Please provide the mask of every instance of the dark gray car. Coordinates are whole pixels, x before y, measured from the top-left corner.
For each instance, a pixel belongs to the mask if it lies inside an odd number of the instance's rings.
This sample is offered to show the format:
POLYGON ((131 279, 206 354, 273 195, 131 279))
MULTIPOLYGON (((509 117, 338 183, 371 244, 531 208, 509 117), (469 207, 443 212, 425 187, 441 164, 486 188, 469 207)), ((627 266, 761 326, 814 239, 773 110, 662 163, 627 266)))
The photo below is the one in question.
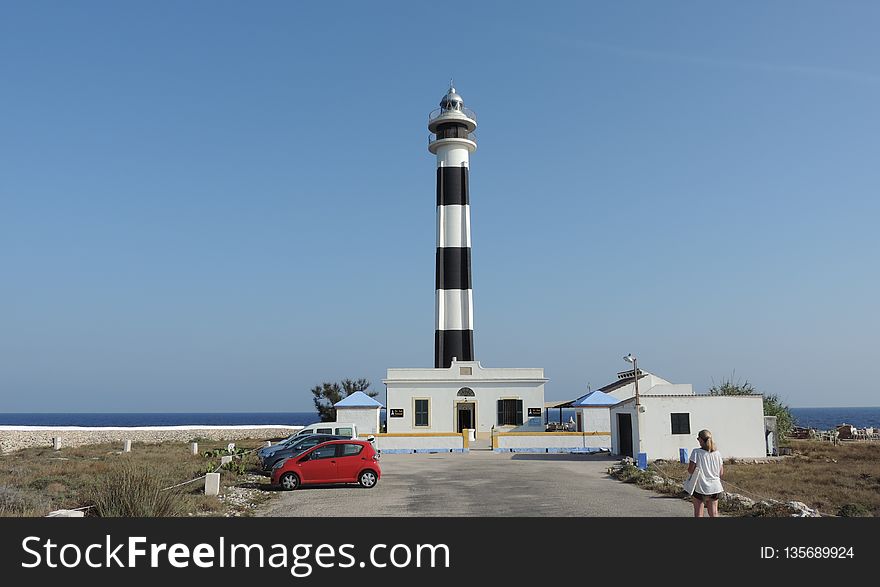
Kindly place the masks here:
POLYGON ((264 473, 271 473, 273 467, 287 459, 297 455, 321 443, 331 440, 350 439, 350 437, 324 434, 311 434, 294 440, 283 445, 279 445, 276 449, 266 454, 258 454, 260 461, 261 468, 264 473))

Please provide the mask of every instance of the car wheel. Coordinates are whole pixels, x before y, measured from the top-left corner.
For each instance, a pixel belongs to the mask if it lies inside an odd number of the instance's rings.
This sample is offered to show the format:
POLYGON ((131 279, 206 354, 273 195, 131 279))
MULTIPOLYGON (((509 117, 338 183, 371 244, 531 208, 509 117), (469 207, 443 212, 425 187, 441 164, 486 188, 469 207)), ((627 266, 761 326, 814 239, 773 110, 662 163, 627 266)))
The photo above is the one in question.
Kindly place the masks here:
POLYGON ((371 470, 365 470, 360 474, 359 479, 359 483, 362 487, 367 488, 371 488, 375 486, 378 480, 376 473, 371 470))
POLYGON ((289 472, 282 475, 280 479, 280 483, 281 487, 285 490, 294 490, 298 488, 300 484, 300 480, 296 474, 291 472, 289 472))

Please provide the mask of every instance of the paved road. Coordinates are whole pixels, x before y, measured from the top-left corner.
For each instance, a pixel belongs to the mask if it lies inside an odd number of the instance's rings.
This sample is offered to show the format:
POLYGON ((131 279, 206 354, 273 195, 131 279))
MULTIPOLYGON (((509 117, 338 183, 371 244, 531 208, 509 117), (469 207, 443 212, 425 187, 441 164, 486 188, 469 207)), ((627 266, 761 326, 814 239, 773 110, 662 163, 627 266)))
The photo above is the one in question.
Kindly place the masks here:
POLYGON ((687 501, 658 494, 606 477, 606 468, 616 460, 603 455, 518 454, 472 451, 467 454, 386 454, 381 457, 382 478, 375 488, 368 490, 356 486, 306 487, 290 492, 284 492, 264 506, 258 516, 416 516, 479 516, 601 516, 670 517, 692 516, 692 506, 687 501))

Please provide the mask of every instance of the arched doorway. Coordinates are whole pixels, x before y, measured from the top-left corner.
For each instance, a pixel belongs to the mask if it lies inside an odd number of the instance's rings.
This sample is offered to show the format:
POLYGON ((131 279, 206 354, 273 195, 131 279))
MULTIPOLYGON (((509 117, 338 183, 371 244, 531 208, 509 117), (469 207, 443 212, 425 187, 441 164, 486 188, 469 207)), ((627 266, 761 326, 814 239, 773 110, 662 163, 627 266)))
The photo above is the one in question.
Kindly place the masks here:
POLYGON ((460 433, 466 429, 476 429, 476 401, 468 398, 475 398, 475 393, 470 387, 463 387, 457 393, 457 398, 466 398, 460 399, 455 403, 455 412, 454 417, 455 421, 456 431, 460 433))

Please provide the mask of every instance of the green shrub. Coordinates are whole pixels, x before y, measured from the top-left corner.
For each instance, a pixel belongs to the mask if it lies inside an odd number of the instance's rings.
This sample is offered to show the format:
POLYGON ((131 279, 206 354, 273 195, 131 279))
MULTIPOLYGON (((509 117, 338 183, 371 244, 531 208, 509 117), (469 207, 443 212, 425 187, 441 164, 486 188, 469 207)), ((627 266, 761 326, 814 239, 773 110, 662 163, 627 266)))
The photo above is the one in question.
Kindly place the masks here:
POLYGON ((868 508, 861 504, 850 503, 842 506, 838 511, 837 515, 841 517, 873 517, 872 513, 868 508))
POLYGON ((48 499, 8 485, 2 485, 0 488, 0 517, 14 516, 15 517, 31 517, 43 515, 51 509, 51 503, 48 499))
POLYGON ((203 473, 210 473, 215 472, 219 469, 232 472, 237 475, 243 475, 248 472, 249 466, 241 459, 233 459, 233 460, 221 466, 217 461, 209 461, 203 469, 203 473))
POLYGON ((86 505, 93 506, 89 513, 101 517, 171 517, 183 514, 184 505, 177 490, 161 490, 175 483, 158 478, 150 468, 133 466, 126 464, 99 479, 86 493, 86 505))

